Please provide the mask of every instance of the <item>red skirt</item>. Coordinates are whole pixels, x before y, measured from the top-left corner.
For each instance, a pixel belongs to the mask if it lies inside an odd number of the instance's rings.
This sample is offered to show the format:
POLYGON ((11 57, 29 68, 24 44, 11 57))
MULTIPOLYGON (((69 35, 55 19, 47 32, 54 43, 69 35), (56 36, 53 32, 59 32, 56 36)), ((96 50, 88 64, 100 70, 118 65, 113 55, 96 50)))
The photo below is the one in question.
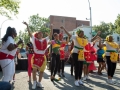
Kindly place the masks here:
POLYGON ((93 54, 95 53, 88 52, 84 52, 85 59, 87 62, 91 62, 92 61, 97 60, 97 55, 93 54))
POLYGON ((94 62, 89 65, 89 70, 97 70, 95 66, 94 62))
POLYGON ((65 52, 62 50, 60 50, 60 60, 64 60, 65 58, 65 52))
POLYGON ((36 67, 41 67, 44 61, 44 55, 40 54, 34 54, 34 58, 33 65, 38 66, 36 67))

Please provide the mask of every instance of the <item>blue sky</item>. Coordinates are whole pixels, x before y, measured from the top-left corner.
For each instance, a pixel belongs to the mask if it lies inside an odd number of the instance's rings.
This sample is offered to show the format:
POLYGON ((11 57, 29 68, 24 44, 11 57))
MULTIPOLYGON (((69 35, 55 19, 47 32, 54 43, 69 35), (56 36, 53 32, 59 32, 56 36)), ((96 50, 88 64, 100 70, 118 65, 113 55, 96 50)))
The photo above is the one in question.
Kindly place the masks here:
MULTIPOLYGON (((22 23, 23 20, 28 22, 29 15, 30 16, 38 13, 41 17, 49 17, 49 15, 53 15, 66 16, 75 17, 79 20, 84 20, 90 16, 89 11, 88 0, 20 0, 21 2, 19 12, 16 19, 16 17, 13 17, 13 20, 9 20, 5 22, 2 26, 2 36, 1 34, 2 38, 5 33, 7 27, 10 26, 15 27, 18 33, 21 29, 23 32, 25 27, 22 23)), ((117 16, 120 12, 120 0, 90 0, 92 11, 92 24, 95 25, 99 24, 101 21, 110 22, 114 23, 114 22, 117 17, 117 16)), ((8 18, 1 16, 0 17, 0 26, 2 22, 8 18)))

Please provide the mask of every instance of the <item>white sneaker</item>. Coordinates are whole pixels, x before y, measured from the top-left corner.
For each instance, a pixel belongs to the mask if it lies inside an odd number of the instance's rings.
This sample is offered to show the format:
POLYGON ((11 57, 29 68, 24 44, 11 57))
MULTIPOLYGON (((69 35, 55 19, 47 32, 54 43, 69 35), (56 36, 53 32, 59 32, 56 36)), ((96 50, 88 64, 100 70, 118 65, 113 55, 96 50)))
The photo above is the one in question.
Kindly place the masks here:
POLYGON ((89 76, 86 76, 86 79, 90 80, 89 76))
POLYGON ((36 89, 36 81, 34 81, 32 87, 32 89, 36 89))
POLYGON ((108 79, 107 82, 107 83, 111 84, 115 84, 114 80, 113 82, 112 79, 108 79))
POLYGON ((39 82, 37 82, 37 87, 44 88, 44 86, 39 82))
POLYGON ((73 83, 75 83, 75 86, 79 86, 79 81, 77 80, 73 83))
POLYGON ((86 77, 87 76, 83 77, 83 81, 84 81, 88 78, 86 77))
POLYGON ((79 80, 79 84, 83 85, 83 84, 82 80, 79 80))

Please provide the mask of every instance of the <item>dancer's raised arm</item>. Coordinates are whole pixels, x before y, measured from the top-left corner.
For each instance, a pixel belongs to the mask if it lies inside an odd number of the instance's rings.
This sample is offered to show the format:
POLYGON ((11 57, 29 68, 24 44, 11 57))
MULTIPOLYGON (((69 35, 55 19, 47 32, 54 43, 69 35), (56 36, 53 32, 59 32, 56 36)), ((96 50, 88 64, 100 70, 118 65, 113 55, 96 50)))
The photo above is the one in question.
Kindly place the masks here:
POLYGON ((93 42, 94 45, 96 42, 99 42, 99 45, 101 45, 101 40, 102 38, 98 36, 97 38, 96 36, 96 38, 93 42))
POLYGON ((51 24, 50 27, 50 34, 48 35, 50 39, 52 39, 53 31, 53 24, 51 24))
POLYGON ((92 42, 101 34, 101 31, 98 31, 96 35, 91 39, 91 43, 92 42))
POLYGON ((27 23, 23 21, 23 25, 24 23, 27 27, 27 30, 29 34, 30 37, 32 37, 32 32, 31 34, 30 29, 27 23))
POLYGON ((61 26, 60 28, 64 30, 67 35, 68 35, 71 39, 72 35, 71 36, 69 32, 68 34, 68 31, 64 28, 66 27, 61 26))

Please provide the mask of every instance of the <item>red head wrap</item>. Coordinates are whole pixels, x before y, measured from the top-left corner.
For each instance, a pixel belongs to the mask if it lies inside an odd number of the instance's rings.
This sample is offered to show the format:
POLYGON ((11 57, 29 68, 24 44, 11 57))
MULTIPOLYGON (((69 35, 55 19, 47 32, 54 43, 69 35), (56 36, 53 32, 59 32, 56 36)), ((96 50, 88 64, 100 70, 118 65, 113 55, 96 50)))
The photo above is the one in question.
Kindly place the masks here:
POLYGON ((39 32, 35 32, 34 34, 34 38, 35 36, 37 39, 38 34, 43 32, 40 31, 39 32))
POLYGON ((60 33, 59 36, 60 39, 62 37, 63 39, 63 33, 60 33))

